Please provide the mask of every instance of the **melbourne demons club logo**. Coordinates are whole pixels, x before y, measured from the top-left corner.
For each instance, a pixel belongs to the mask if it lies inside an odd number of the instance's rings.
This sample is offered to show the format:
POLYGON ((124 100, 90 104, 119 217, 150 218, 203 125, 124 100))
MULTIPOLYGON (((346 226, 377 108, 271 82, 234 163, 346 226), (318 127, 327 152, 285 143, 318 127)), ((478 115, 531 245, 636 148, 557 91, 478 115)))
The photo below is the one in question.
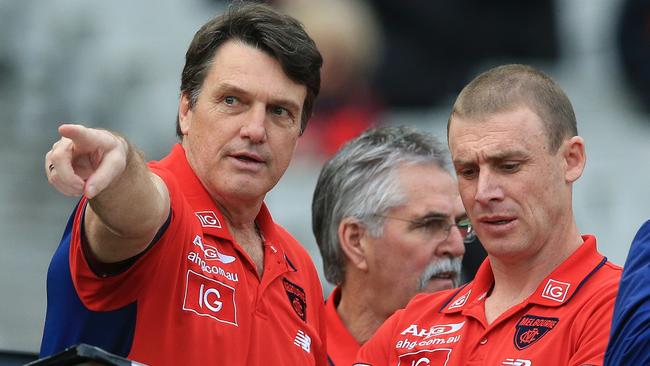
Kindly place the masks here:
POLYGON ((543 317, 526 314, 519 321, 516 326, 516 330, 514 338, 514 343, 517 349, 520 350, 526 349, 534 343, 538 341, 558 324, 559 320, 558 318, 543 317))
POLYGON ((235 289, 219 281, 212 279, 190 270, 187 271, 185 296, 183 306, 183 310, 193 312, 200 316, 209 317, 221 322, 231 324, 237 326, 237 319, 235 299, 235 289))
POLYGON ((439 349, 421 350, 400 355, 397 366, 445 366, 448 364, 452 350, 448 348, 437 348, 439 349))
POLYGON ((284 288, 286 292, 290 303, 292 307, 298 316, 304 321, 306 321, 306 297, 305 293, 303 289, 297 285, 291 282, 285 278, 283 278, 283 282, 284 288))
POLYGON ((549 279, 542 293, 542 297, 562 303, 565 299, 567 294, 570 287, 570 283, 561 282, 551 279, 549 279))
POLYGON ((204 227, 208 227, 221 228, 222 226, 218 218, 215 213, 216 212, 210 211, 198 211, 200 212, 195 212, 195 214, 199 220, 203 228, 204 227))

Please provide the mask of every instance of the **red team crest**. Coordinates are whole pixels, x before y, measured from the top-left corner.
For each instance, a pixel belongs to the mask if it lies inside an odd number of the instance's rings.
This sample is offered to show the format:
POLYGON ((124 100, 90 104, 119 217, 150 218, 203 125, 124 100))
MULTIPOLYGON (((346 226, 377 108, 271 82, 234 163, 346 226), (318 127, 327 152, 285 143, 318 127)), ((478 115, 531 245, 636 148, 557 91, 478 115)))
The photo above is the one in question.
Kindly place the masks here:
POLYGON ((300 318, 304 321, 306 321, 306 297, 305 293, 303 289, 297 285, 289 281, 285 278, 283 278, 283 284, 288 297, 293 309, 300 318))
POLYGON ((534 343, 541 339, 544 335, 555 327, 560 319, 556 318, 541 317, 527 314, 520 319, 516 326, 516 330, 514 340, 515 345, 518 350, 522 350, 530 346, 534 343))

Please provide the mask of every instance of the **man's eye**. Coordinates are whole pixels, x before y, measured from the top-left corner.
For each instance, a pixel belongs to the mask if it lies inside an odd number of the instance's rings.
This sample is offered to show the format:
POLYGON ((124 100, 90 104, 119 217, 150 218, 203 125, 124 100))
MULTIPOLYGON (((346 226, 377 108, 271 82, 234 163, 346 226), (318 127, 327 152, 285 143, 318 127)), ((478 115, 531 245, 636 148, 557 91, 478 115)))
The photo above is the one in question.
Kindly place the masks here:
POLYGON ((230 105, 232 105, 231 106, 236 104, 238 100, 237 97, 231 96, 225 96, 223 100, 225 104, 230 105))
POLYGON ((421 222, 419 226, 421 228, 429 232, 434 233, 441 231, 446 225, 446 222, 443 220, 432 219, 434 220, 426 220, 421 222))
POLYGON ((275 106, 270 108, 272 114, 283 117, 289 116, 290 115, 289 111, 285 108, 279 106, 275 106))
POLYGON ((508 172, 516 172, 520 168, 520 164, 516 162, 506 162, 508 163, 503 163, 500 165, 500 169, 503 171, 508 172))
POLYGON ((477 174, 477 169, 473 168, 462 168, 457 170, 457 175, 465 179, 469 179, 474 178, 477 174))

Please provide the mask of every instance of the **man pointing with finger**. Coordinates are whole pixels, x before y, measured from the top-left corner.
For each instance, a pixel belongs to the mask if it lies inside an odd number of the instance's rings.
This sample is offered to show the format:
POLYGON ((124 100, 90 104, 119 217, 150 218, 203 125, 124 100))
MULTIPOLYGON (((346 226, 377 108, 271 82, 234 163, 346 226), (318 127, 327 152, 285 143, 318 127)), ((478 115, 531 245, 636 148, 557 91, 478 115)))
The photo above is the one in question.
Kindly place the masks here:
POLYGON ((322 290, 312 261, 297 241, 273 221, 263 201, 267 192, 277 183, 290 162, 296 142, 305 127, 320 84, 321 55, 298 22, 263 5, 242 4, 207 22, 196 34, 188 50, 182 77, 177 129, 180 141, 166 158, 146 165, 137 150, 118 134, 77 125, 60 125, 61 138, 44 159, 49 183, 65 195, 84 196, 71 217, 48 273, 48 306, 41 355, 49 355, 77 343, 88 343, 149 365, 194 365, 213 364, 236 365, 325 365, 325 335, 322 290))

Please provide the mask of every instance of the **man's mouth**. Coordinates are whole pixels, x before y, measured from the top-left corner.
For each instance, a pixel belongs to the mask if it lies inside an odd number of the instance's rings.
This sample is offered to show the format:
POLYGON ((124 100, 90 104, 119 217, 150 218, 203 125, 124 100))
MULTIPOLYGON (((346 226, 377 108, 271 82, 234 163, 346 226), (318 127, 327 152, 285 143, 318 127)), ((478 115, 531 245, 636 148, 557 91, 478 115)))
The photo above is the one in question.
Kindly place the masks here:
POLYGON ((247 163, 265 163, 265 159, 259 155, 254 153, 243 152, 241 153, 236 153, 229 155, 232 157, 240 161, 247 163))
POLYGON ((235 158, 241 161, 250 162, 261 162, 260 160, 246 156, 235 156, 235 158))
POLYGON ((512 221, 513 220, 500 220, 496 221, 488 221, 487 223, 498 225, 501 225, 506 224, 512 221))
POLYGON ((479 222, 490 225, 505 225, 515 220, 515 218, 514 217, 502 216, 493 216, 489 217, 484 217, 479 219, 479 222))
POLYGON ((448 280, 452 280, 457 277, 457 273, 453 272, 443 272, 435 274, 431 277, 432 281, 433 279, 448 280))

